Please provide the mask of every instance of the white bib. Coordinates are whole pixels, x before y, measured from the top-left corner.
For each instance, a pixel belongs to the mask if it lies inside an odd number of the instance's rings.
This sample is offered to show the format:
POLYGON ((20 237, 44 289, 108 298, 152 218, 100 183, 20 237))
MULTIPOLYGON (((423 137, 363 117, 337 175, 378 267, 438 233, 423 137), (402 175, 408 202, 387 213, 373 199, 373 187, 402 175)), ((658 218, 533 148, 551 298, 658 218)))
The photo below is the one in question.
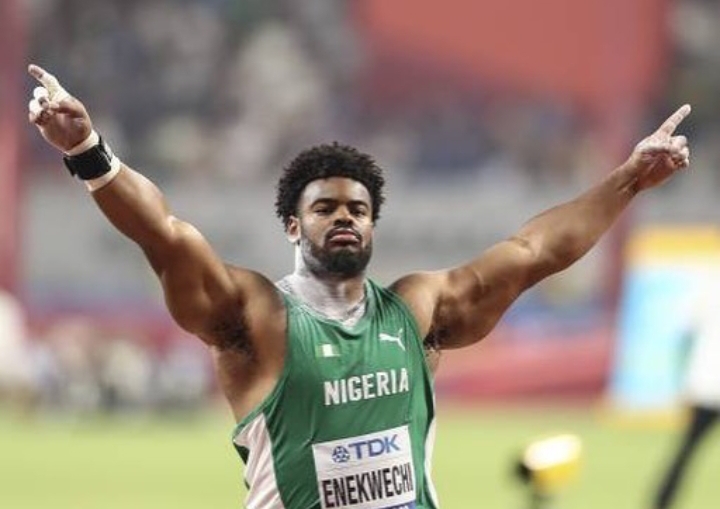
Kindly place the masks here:
POLYGON ((313 444, 313 450, 321 507, 325 509, 347 508, 358 509, 414 509, 416 500, 416 480, 413 465, 413 459, 408 427, 404 425, 399 427, 374 433, 321 443, 313 444))

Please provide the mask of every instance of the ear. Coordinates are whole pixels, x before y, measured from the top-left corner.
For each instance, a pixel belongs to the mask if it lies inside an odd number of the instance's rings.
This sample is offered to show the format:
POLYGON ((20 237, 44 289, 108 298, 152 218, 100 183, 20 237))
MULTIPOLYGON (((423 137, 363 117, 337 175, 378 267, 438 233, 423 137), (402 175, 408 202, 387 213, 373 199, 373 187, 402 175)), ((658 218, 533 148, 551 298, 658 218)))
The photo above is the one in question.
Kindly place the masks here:
POLYGON ((301 227, 299 219, 292 215, 289 219, 288 224, 285 231, 287 240, 291 243, 295 244, 299 242, 301 233, 301 227))

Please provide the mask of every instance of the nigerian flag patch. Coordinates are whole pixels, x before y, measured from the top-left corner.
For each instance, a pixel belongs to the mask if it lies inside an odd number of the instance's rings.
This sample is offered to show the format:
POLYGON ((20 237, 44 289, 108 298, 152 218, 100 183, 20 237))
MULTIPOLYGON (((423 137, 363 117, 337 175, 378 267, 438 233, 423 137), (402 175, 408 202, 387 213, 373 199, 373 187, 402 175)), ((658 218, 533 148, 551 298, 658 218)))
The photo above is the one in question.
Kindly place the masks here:
POLYGON ((339 351, 336 345, 330 344, 317 345, 315 349, 316 357, 328 358, 329 357, 339 357, 339 351))

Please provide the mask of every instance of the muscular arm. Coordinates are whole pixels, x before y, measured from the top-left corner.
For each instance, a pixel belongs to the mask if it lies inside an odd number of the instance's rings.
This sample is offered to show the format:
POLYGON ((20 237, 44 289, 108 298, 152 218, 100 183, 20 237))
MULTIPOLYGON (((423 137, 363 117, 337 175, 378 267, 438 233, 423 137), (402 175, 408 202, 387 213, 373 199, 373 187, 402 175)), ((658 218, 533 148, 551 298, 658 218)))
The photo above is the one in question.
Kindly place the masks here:
MULTIPOLYGON (((270 281, 255 272, 226 266, 196 228, 172 215, 161 192, 151 181, 123 164, 121 171, 109 184, 93 193, 93 198, 107 218, 119 231, 132 240, 142 249, 161 283, 167 305, 176 322, 182 327, 212 345, 224 347, 234 342, 232 346, 244 349, 249 338, 239 336, 259 328, 282 312, 282 303, 270 281), (249 296, 253 296, 251 307, 249 296)), ((268 341, 259 348, 273 348, 272 342, 268 341)), ((259 335, 269 340, 272 335, 263 331, 259 335)))
POLYGON ((641 142, 626 163, 617 168, 602 181, 575 199, 550 209, 531 219, 514 236, 493 246, 476 259, 459 267, 439 272, 414 274, 400 280, 392 286, 412 308, 422 330, 439 348, 457 348, 479 341, 494 327, 503 314, 522 292, 548 276, 563 270, 587 253, 610 227, 630 202, 640 191, 660 184, 681 168, 687 167, 689 154, 684 137, 671 137, 675 127, 689 112, 689 107, 683 107, 666 121, 655 133, 641 142))
MULTIPOLYGON (((268 339, 262 348, 275 348, 279 344, 271 340, 280 336, 281 327, 271 325, 284 308, 271 282, 254 272, 237 268, 229 268, 220 260, 200 233, 191 225, 178 219, 171 214, 161 192, 151 181, 120 162, 120 171, 115 174, 113 169, 102 176, 103 186, 93 192, 93 197, 104 214, 119 231, 139 245, 145 254, 161 282, 169 309, 179 325, 213 345, 226 346, 227 336, 244 334, 268 339)), ((30 66, 29 72, 44 85, 36 89, 30 105, 29 120, 37 125, 44 138, 55 147, 65 152, 87 149, 85 144, 97 143, 90 118, 82 103, 68 94, 60 85, 56 78, 37 66, 30 66)))
POLYGON ((229 308, 234 300, 242 298, 224 264, 216 255, 202 236, 193 226, 180 220, 171 214, 160 190, 148 179, 124 165, 117 177, 106 186, 94 192, 93 197, 101 210, 112 224, 141 248, 161 282, 168 307, 178 324, 188 331, 209 339, 215 310, 229 308))

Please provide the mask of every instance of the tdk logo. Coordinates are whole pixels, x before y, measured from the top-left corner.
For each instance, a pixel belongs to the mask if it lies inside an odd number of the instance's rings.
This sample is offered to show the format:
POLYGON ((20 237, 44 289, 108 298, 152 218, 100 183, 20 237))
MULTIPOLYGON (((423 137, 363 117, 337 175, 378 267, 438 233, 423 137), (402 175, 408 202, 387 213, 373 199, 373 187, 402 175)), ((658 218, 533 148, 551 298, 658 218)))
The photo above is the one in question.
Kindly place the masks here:
POLYGON ((336 463, 347 463, 350 459, 350 452, 344 446, 338 446, 333 449, 332 456, 332 460, 336 463))
MULTIPOLYGON (((388 436, 355 442, 346 445, 352 451, 354 459, 360 460, 375 457, 394 452, 401 452, 400 448, 396 443, 398 436, 396 433, 391 436, 388 436)), ((336 450, 340 448, 339 446, 336 450)))

